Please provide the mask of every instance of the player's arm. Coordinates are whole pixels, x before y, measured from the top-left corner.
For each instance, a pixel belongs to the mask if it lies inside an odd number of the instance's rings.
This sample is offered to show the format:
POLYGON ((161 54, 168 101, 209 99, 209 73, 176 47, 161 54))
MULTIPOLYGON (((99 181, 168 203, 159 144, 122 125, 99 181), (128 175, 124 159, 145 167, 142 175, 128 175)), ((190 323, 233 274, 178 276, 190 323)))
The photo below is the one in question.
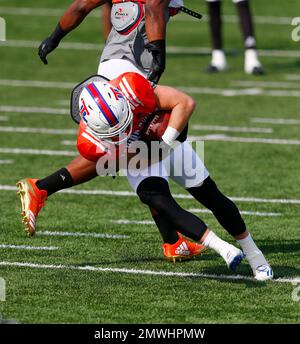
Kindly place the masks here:
POLYGON ((169 121, 168 126, 165 132, 162 137, 162 139, 169 147, 175 141, 182 131, 186 126, 196 106, 194 99, 182 92, 178 90, 171 87, 165 86, 157 86, 154 91, 157 107, 162 110, 167 110, 171 111, 171 115, 169 121))
POLYGON ((148 79, 157 83, 165 69, 166 61, 166 20, 165 16, 166 10, 169 4, 170 0, 147 0, 145 7, 145 16, 146 30, 149 43, 146 47, 153 55, 153 60, 150 72, 149 71, 148 79))
POLYGON ((92 10, 110 1, 111 0, 75 0, 71 5, 66 11, 61 18, 58 24, 52 34, 43 41, 40 46, 38 53, 40 57, 44 64, 48 64, 46 57, 51 52, 56 48, 64 36, 77 27, 92 10))

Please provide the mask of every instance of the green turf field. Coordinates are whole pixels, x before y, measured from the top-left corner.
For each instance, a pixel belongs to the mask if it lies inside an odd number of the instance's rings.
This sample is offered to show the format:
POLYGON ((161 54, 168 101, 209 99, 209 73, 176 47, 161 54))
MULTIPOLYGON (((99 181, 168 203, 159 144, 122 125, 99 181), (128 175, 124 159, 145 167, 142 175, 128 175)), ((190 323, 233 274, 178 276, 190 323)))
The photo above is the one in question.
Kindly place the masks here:
MULTIPOLYGON (((225 40, 230 71, 219 75, 208 75, 202 71, 210 59, 203 49, 209 47, 208 23, 191 20, 183 14, 169 24, 168 44, 170 49, 166 71, 161 83, 180 87, 188 91, 198 103, 190 128, 190 135, 206 137, 205 150, 205 162, 212 176, 224 192, 236 200, 240 210, 251 213, 244 217, 249 228, 274 269, 275 281, 260 283, 248 278, 252 272, 245 261, 239 269, 237 279, 229 272, 221 258, 211 251, 195 261, 173 264, 165 262, 162 255, 161 239, 155 226, 150 224, 120 224, 113 222, 118 220, 139 221, 152 219, 146 208, 134 196, 109 195, 106 191, 130 191, 126 178, 99 178, 74 190, 102 190, 102 194, 81 193, 59 194, 52 196, 41 213, 38 222, 38 235, 33 239, 27 238, 21 224, 20 205, 13 187, 18 179, 28 176, 40 178, 60 168, 69 162, 72 156, 58 155, 75 151, 76 127, 67 114, 71 85, 96 72, 102 44, 100 12, 96 11, 75 31, 64 40, 66 44, 49 56, 49 66, 44 66, 37 56, 37 46, 53 29, 70 0, 0 0, 0 17, 5 18, 7 25, 7 41, 0 43, 0 239, 0 276, 6 281, 6 301, 0 301, 0 316, 26 323, 300 323, 300 302, 293 301, 292 294, 296 286, 291 283, 300 276, 300 91, 300 45, 291 39, 291 18, 300 15, 299 0, 282 1, 252 0, 257 21, 256 28, 262 61, 268 74, 262 77, 246 76, 243 72, 242 42, 234 7, 230 1, 225 1, 225 40), (73 129, 74 133, 33 133, 24 128, 73 129), (53 232, 116 235, 115 239, 93 236, 60 236, 53 232), (32 250, 8 248, 9 244, 48 248, 48 250, 32 250), (194 125, 210 126, 196 131, 194 125), (20 87, 18 81, 29 81, 20 87), (47 156, 42 150, 52 150, 47 156)), ((210 214, 199 214, 223 239, 234 242, 210 214)), ((205 1, 186 1, 187 6, 206 13, 205 1)), ((179 198, 180 204, 187 209, 202 208, 194 200, 179 198)), ((186 194, 183 190, 171 182, 174 194, 186 194)))

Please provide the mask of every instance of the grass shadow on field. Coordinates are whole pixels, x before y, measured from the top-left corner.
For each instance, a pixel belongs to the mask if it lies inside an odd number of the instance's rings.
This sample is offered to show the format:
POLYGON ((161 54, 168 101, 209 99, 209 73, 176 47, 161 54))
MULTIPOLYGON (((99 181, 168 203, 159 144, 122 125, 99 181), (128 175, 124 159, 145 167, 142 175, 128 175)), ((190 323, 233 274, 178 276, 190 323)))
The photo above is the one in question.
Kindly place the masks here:
POLYGON ((300 269, 284 265, 277 265, 272 264, 272 266, 274 273, 275 278, 299 278, 300 276, 300 269))
POLYGON ((263 252, 267 254, 278 253, 295 253, 300 252, 300 240, 286 240, 280 241, 276 240, 257 240, 258 245, 263 252))

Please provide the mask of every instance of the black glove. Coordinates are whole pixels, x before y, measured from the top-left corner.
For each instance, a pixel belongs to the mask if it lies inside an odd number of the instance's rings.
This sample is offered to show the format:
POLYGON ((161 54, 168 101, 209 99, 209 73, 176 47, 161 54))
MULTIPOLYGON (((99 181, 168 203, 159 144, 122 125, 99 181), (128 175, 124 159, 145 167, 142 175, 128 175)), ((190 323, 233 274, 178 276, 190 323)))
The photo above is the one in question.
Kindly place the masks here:
POLYGON ((42 42, 39 47, 38 52, 38 54, 40 58, 44 64, 48 64, 48 62, 46 58, 48 54, 54 50, 59 44, 61 40, 67 33, 68 32, 63 31, 59 24, 58 24, 53 33, 48 37, 44 40, 42 42))
POLYGON ((156 40, 148 43, 145 47, 152 54, 153 58, 151 69, 147 76, 149 80, 157 84, 161 76, 165 69, 166 63, 166 45, 165 40, 156 40))

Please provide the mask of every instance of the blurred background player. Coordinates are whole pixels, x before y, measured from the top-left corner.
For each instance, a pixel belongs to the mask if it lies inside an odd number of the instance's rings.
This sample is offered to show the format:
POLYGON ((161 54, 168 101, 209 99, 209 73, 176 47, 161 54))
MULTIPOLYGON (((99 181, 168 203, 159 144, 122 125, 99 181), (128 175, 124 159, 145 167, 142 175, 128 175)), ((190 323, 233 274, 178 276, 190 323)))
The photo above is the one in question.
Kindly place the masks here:
MULTIPOLYGON (((249 2, 248 0, 232 0, 236 6, 239 16, 241 29, 244 41, 245 54, 244 59, 244 70, 246 74, 260 75, 264 74, 264 70, 258 58, 256 47, 256 42, 251 12, 249 2)), ((209 21, 212 43, 212 58, 210 64, 207 69, 210 72, 220 72, 226 70, 228 65, 227 64, 226 57, 223 48, 222 25, 222 21, 221 6, 222 8, 221 0, 206 0, 208 5, 209 21)))

